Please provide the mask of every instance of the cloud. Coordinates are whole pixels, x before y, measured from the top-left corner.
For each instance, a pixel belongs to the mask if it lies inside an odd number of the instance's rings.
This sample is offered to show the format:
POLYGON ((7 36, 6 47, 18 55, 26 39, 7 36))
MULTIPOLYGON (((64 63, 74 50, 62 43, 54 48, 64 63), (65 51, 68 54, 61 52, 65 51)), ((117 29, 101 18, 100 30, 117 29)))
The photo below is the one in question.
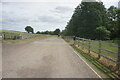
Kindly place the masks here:
POLYGON ((60 13, 64 13, 73 11, 73 9, 69 7, 65 6, 59 6, 55 8, 54 12, 60 13))
MULTIPOLYGON (((3 3, 0 4, 2 4, 2 8, 1 13, 3 13, 2 16, 2 21, 3 27, 4 29, 13 30, 24 31, 25 26, 30 25, 35 29, 35 31, 39 30, 40 31, 51 30, 55 30, 57 28, 63 29, 65 28, 67 23, 70 19, 72 15, 74 10, 76 7, 81 1, 81 0, 50 0, 2 0, 3 3)), ((111 4, 107 4, 107 2, 106 1, 105 5, 110 6, 111 4)), ((112 3, 113 5, 113 2, 111 2, 112 3)), ((106 0, 102 0, 104 1, 106 0)))
MULTIPOLYGON (((8 29, 11 30, 11 29, 23 31, 25 26, 30 25, 32 25, 37 31, 39 28, 40 32, 42 30, 55 30, 57 28, 64 29, 64 28, 66 25, 66 21, 69 21, 66 19, 60 17, 63 17, 62 13, 61 15, 57 15, 53 14, 56 12, 51 12, 51 10, 53 10, 59 5, 52 3, 14 3, 10 2, 12 3, 3 3, 3 12, 2 10, 3 16, 2 15, 3 19, 3 22, 2 20, 3 27, 4 29, 8 29), (61 27, 58 27, 59 26, 61 27)), ((64 16, 66 16, 70 14, 64 14, 64 16)), ((72 16, 69 16, 69 17, 70 18, 72 16)), ((61 10, 62 12, 62 9, 61 10)))
POLYGON ((100 0, 81 0, 84 2, 98 2, 102 0, 100 0))
POLYGON ((40 21, 44 22, 53 23, 59 23, 63 21, 58 18, 53 16, 51 16, 45 15, 47 16, 40 16, 38 17, 40 21))
POLYGON ((72 2, 72 3, 77 1, 77 2, 82 0, 63 0, 65 1, 61 0, 0 0, 3 2, 72 2))
POLYGON ((120 10, 120 2, 119 0, 118 7, 120 10))

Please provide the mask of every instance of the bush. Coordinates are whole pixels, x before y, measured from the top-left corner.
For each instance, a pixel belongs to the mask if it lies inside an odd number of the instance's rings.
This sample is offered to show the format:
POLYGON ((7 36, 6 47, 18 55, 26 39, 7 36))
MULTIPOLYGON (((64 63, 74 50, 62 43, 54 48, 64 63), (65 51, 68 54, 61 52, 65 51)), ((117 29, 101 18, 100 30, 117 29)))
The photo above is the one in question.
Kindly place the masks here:
POLYGON ((96 38, 100 40, 109 40, 110 38, 110 33, 112 33, 103 26, 98 27, 96 29, 96 34, 97 32, 96 37, 96 38))

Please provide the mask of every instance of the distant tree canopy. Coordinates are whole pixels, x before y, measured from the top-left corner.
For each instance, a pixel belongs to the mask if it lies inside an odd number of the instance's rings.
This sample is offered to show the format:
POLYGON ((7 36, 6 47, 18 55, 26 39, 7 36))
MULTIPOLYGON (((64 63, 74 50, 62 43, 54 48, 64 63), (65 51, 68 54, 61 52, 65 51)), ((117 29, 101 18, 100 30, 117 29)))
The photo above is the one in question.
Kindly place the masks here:
POLYGON ((34 29, 30 26, 26 26, 25 29, 28 33, 31 33, 29 32, 34 33, 34 29))
POLYGON ((60 29, 56 29, 54 32, 54 35, 56 35, 60 34, 60 29))
POLYGON ((117 37, 118 27, 117 26, 118 24, 117 17, 118 19, 117 15, 117 11, 118 11, 116 7, 112 6, 110 6, 107 11, 109 22, 107 28, 110 32, 111 30, 111 35, 109 36, 113 39, 117 37))
MULTIPOLYGON (((119 45, 120 43, 120 9, 119 7, 117 14, 118 12, 118 26, 117 24, 118 28, 117 35, 118 33, 117 37, 119 40, 119 45)), ((120 4, 120 1, 119 2, 120 4)))
POLYGON ((56 29, 55 31, 41 31, 43 32, 37 31, 36 34, 47 34, 52 35, 56 35, 60 34, 60 29, 56 29))
POLYGON ((40 34, 40 31, 37 31, 36 34, 40 34))
POLYGON ((108 9, 106 9, 102 2, 80 2, 82 3, 78 5, 75 9, 74 13, 71 18, 66 27, 65 30, 62 31, 63 34, 66 35, 82 37, 92 39, 98 39, 98 34, 96 34, 96 30, 102 30, 101 34, 103 35, 104 32, 104 34, 108 34, 111 36, 103 36, 105 37, 101 36, 105 39, 109 39, 111 38, 112 40, 114 36, 114 39, 117 34, 117 29, 119 28, 115 25, 117 25, 117 8, 113 6, 112 6, 108 9), (100 26, 104 26, 105 27, 100 27, 100 26), (98 27, 100 28, 97 28, 98 27))

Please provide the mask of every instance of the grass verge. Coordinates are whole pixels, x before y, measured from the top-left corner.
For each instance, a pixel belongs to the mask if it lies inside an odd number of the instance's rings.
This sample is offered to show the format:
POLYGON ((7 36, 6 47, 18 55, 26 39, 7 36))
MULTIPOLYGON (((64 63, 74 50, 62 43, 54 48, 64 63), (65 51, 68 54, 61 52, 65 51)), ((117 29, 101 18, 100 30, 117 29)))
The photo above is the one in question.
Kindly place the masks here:
POLYGON ((53 37, 50 35, 40 35, 40 36, 28 39, 22 39, 10 40, 3 40, 0 42, 5 43, 27 43, 37 40, 46 39, 44 38, 53 37))
POLYGON ((78 48, 78 47, 72 44, 75 42, 67 40, 63 38, 64 40, 70 44, 72 48, 76 51, 89 63, 90 63, 90 66, 91 64, 93 68, 98 69, 96 70, 100 72, 100 74, 105 75, 105 78, 110 78, 110 80, 119 79, 120 79, 120 77, 115 73, 111 71, 108 67, 104 65, 100 62, 98 61, 94 58, 83 51, 78 48))
MULTIPOLYGON (((105 44, 101 44, 101 48, 114 52, 115 52, 115 54, 104 51, 101 50, 101 53, 99 53, 105 56, 107 56, 113 59, 117 60, 117 55, 118 57, 117 53, 118 51, 118 47, 112 46, 105 44)), ((94 47, 93 46, 99 47, 99 42, 97 41, 91 41, 90 45, 91 44, 94 45, 89 48, 92 48, 90 49, 96 52, 100 52, 98 51, 100 50, 94 47)), ((79 43, 81 44, 88 48, 90 46, 88 45, 90 43, 87 41, 83 41, 88 44, 85 44, 79 43)), ((111 44, 118 45, 114 43, 113 43, 111 44)), ((102 41, 100 42, 104 42, 106 41, 102 41)), ((82 40, 81 39, 81 41, 82 41, 82 40)))
POLYGON ((75 45, 71 44, 72 47, 81 55, 88 61, 93 65, 101 72, 105 74, 108 78, 115 79, 120 79, 120 77, 113 72, 110 71, 106 66, 102 64, 98 61, 92 57, 90 56, 86 53, 85 53, 76 47, 75 45))

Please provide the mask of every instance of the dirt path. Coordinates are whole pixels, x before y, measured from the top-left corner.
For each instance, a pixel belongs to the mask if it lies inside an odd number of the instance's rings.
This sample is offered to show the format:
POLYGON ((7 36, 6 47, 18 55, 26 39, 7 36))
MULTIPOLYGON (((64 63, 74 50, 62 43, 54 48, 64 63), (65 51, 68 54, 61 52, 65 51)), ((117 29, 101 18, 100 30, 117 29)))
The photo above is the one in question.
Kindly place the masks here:
POLYGON ((41 40, 37 40, 33 42, 26 44, 3 44, 3 78, 98 78, 98 77, 83 61, 75 54, 74 50, 70 48, 70 47, 65 41, 60 38, 55 37, 52 37, 41 40))

